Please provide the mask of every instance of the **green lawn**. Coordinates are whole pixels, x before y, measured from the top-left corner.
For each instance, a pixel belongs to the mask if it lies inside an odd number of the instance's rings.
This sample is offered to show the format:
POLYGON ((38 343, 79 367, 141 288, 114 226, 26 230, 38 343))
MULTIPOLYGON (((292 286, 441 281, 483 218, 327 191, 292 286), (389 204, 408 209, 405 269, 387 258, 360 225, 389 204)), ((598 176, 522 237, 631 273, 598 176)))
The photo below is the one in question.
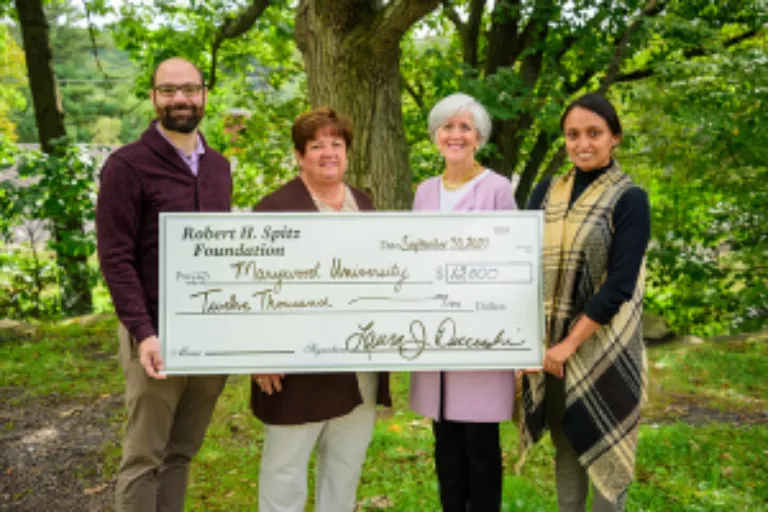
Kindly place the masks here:
MULTIPOLYGON (((648 351, 651 368, 650 402, 646 410, 646 423, 641 429, 636 482, 629 493, 627 510, 690 511, 768 510, 768 428, 765 413, 768 408, 765 384, 768 373, 768 347, 763 336, 750 339, 693 345, 674 343, 653 347, 648 351), (728 421, 708 423, 707 418, 728 421)), ((122 392, 122 377, 117 365, 114 320, 102 319, 85 326, 75 323, 42 327, 27 341, 0 341, 0 388, 23 388, 25 393, 12 395, 12 405, 22 406, 26 400, 42 395, 90 401, 97 397, 122 392)), ((395 405, 393 413, 379 420, 364 470, 358 494, 361 510, 430 511, 439 510, 432 458, 432 437, 429 422, 407 411, 407 374, 393 375, 395 405)), ((198 511, 256 510, 259 457, 263 441, 261 424, 252 417, 247 407, 248 385, 246 376, 232 377, 219 403, 201 454, 193 465, 187 509, 198 511)), ((514 475, 518 441, 515 426, 508 422, 502 430, 506 464, 503 510, 556 510, 551 444, 547 438, 531 453, 521 475, 514 475)), ((120 448, 112 442, 103 448, 110 474, 114 473, 120 448)), ((121 428, 122 414, 115 416, 115 428, 121 428)))

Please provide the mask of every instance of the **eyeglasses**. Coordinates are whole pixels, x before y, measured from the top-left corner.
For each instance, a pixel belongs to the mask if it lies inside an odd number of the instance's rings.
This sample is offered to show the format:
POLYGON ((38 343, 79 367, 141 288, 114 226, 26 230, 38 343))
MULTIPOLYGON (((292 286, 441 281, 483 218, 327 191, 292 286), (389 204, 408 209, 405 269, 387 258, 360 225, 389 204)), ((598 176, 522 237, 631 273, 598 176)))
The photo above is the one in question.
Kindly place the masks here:
POLYGON ((167 97, 172 97, 176 95, 176 92, 180 90, 185 97, 193 97, 197 95, 202 91, 203 87, 202 85, 193 83, 186 83, 181 85, 171 84, 161 84, 153 88, 155 91, 162 96, 167 97))

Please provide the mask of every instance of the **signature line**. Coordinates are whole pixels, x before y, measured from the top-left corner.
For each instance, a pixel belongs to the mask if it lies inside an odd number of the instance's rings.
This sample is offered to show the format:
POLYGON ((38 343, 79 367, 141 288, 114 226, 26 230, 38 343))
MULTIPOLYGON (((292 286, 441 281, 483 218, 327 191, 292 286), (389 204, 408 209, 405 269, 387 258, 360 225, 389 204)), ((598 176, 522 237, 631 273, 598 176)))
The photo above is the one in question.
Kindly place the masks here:
POLYGON ((205 352, 205 356, 223 356, 244 355, 267 354, 295 354, 295 351, 291 350, 234 350, 230 351, 213 351, 205 352))

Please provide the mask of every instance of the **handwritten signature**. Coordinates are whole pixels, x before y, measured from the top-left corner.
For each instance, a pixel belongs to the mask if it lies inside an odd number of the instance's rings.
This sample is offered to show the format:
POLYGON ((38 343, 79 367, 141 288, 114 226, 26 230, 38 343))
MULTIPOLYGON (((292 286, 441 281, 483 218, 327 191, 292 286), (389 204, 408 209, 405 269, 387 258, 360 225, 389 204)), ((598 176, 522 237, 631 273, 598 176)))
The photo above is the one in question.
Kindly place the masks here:
POLYGON ((464 335, 459 332, 456 321, 450 317, 446 317, 438 325, 433 335, 429 334, 423 322, 418 319, 412 321, 406 332, 376 332, 375 327, 375 322, 371 321, 366 324, 358 324, 358 330, 347 337, 345 341, 345 347, 348 352, 367 352, 370 360, 372 352, 390 349, 396 351, 404 360, 414 360, 427 350, 455 349, 460 348, 471 350, 491 350, 495 349, 521 347, 525 345, 525 340, 519 340, 515 341, 506 335, 505 330, 501 329, 493 338, 487 338, 464 335))

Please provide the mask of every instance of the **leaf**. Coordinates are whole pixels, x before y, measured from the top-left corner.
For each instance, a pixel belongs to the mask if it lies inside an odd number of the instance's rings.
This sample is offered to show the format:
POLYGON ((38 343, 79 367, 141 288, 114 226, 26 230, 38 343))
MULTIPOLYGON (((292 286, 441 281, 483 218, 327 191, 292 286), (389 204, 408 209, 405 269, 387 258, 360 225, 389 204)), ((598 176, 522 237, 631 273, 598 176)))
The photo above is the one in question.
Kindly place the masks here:
POLYGON ((97 486, 84 489, 83 493, 86 495, 93 495, 98 494, 107 489, 108 485, 108 484, 104 483, 106 484, 101 484, 97 486))

